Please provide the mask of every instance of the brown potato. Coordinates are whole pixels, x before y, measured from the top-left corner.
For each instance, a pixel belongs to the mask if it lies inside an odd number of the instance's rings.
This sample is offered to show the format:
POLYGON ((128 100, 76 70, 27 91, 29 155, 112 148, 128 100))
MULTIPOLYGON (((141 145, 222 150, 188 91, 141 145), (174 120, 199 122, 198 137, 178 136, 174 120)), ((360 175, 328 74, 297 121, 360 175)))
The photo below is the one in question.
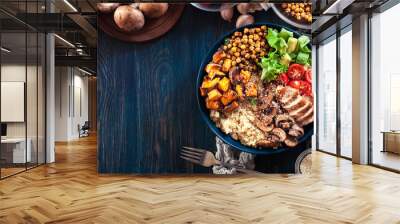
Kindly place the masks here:
POLYGON ((222 18, 226 21, 231 22, 234 12, 232 7, 227 8, 223 9, 220 12, 222 18))
POLYGON ((124 6, 119 6, 114 13, 114 20, 119 29, 120 29, 125 32, 130 32, 139 30, 144 26, 145 22, 145 20, 142 12, 132 7, 127 5, 122 5, 124 6))
POLYGON ((242 15, 240 16, 239 16, 236 22, 236 28, 239 28, 246 25, 253 24, 254 22, 255 21, 253 16, 251 15, 242 15))
POLYGON ((120 7, 120 3, 98 3, 97 6, 98 11, 102 13, 110 13, 114 11, 119 5, 120 7))
POLYGON ((168 9, 168 3, 140 3, 139 6, 139 10, 142 11, 146 18, 156 18, 160 17, 166 13, 168 9))

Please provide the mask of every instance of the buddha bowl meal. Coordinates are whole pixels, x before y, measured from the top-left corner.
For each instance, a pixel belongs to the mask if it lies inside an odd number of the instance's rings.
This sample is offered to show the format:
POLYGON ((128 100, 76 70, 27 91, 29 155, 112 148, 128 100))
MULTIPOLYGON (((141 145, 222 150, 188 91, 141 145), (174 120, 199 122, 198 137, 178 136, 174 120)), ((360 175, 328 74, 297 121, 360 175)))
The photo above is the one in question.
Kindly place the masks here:
POLYGON ((238 30, 228 37, 216 51, 206 66, 203 79, 199 89, 201 97, 204 98, 205 106, 209 111, 210 118, 222 132, 228 134, 243 145, 254 148, 274 148, 283 146, 294 147, 299 143, 299 139, 304 135, 304 127, 313 122, 313 104, 311 62, 311 51, 308 46, 310 39, 306 36, 295 37, 293 33, 283 28, 278 30, 264 26, 256 26, 238 30))

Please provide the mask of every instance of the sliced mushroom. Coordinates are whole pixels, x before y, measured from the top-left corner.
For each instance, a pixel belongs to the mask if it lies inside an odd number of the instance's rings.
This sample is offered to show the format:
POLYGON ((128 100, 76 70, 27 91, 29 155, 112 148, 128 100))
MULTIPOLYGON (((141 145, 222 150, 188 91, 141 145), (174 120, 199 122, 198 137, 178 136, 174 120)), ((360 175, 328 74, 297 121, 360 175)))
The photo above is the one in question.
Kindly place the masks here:
POLYGON ((268 94, 263 96, 259 98, 258 99, 258 110, 264 110, 271 107, 271 104, 273 99, 273 95, 272 94, 268 94))
POLYGON ((272 131, 274 127, 274 125, 272 124, 270 124, 272 121, 270 123, 268 124, 264 122, 257 118, 255 118, 253 122, 254 125, 258 128, 265 133, 268 133, 272 131))
POLYGON ((290 116, 286 114, 280 114, 282 115, 277 115, 275 119, 275 123, 276 127, 279 127, 285 130, 287 130, 291 128, 294 124, 294 119, 290 116))
POLYGON ((304 129, 298 125, 296 124, 294 124, 289 131, 288 134, 295 137, 300 137, 304 135, 304 129))
POLYGON ((256 145, 259 147, 270 148, 270 147, 274 147, 278 146, 278 143, 276 141, 272 141, 267 139, 265 139, 257 141, 256 145))
POLYGON ((257 119, 262 123, 267 126, 268 125, 273 124, 273 119, 275 115, 273 114, 266 114, 261 112, 257 112, 256 115, 257 119))
POLYGON ((286 140, 287 136, 286 132, 283 129, 279 128, 274 128, 271 132, 271 134, 273 138, 276 137, 278 138, 276 139, 280 142, 284 142, 286 140))
POLYGON ((298 140, 294 137, 288 136, 284 142, 288 147, 293 147, 297 146, 298 142, 298 140))
POLYGON ((232 83, 232 84, 237 85, 235 84, 240 84, 241 79, 240 78, 240 70, 238 66, 234 66, 236 67, 232 67, 229 71, 229 77, 232 83))

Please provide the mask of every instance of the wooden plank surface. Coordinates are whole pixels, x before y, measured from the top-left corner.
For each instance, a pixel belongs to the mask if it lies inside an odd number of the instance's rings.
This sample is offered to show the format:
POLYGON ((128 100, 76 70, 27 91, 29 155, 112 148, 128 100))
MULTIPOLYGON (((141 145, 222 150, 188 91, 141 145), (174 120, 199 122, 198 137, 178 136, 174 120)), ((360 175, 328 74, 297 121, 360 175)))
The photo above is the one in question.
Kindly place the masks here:
MULTIPOLYGON (((99 130, 98 143, 98 170, 102 173, 176 173, 209 172, 209 169, 193 166, 180 159, 178 153, 181 146, 193 146, 211 149, 215 149, 215 137, 204 123, 198 110, 195 94, 195 82, 200 63, 214 43, 223 35, 234 28, 234 23, 227 23, 221 19, 219 13, 210 13, 201 11, 188 5, 178 23, 165 35, 155 40, 144 43, 127 43, 112 38, 100 31, 98 37, 98 126, 99 130)), ((290 161, 294 161, 298 153, 291 152, 289 156, 280 156, 271 166, 276 173, 283 167, 283 172, 290 172, 293 168, 290 161), (284 167, 285 163, 289 163, 289 167, 284 167)), ((283 24, 283 22, 277 18, 272 10, 260 13, 256 17, 257 22, 264 21, 283 24)))

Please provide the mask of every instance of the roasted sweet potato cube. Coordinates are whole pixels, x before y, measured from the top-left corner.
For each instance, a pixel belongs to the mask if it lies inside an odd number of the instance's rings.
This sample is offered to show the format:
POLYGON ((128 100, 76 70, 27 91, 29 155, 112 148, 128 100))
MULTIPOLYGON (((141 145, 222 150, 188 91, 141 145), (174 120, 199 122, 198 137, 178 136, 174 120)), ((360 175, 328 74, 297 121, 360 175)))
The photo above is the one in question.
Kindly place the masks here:
POLYGON ((238 97, 243 97, 244 96, 243 87, 243 86, 239 84, 237 85, 236 85, 235 89, 237 93, 238 97))
POLYGON ((208 98, 210 101, 214 101, 219 100, 222 96, 222 94, 217 90, 219 89, 214 89, 209 92, 208 93, 208 98))
POLYGON ((227 112, 231 112, 238 108, 239 106, 238 102, 237 101, 233 101, 232 103, 224 107, 224 110, 227 112))
POLYGON ((207 94, 207 90, 203 88, 200 88, 200 95, 202 96, 206 96, 207 94))
POLYGON ((212 70, 209 74, 208 72, 208 76, 211 80, 212 79, 216 76, 226 76, 226 74, 221 71, 217 70, 212 70))
POLYGON ((232 65, 232 60, 227 58, 227 59, 224 60, 222 67, 222 71, 225 72, 229 72, 230 69, 232 65))
POLYGON ((228 90, 230 86, 230 82, 229 78, 225 77, 221 79, 218 84, 218 88, 222 91, 224 92, 228 91, 228 90))
POLYGON ((251 83, 250 82, 247 86, 246 84, 246 96, 251 97, 256 97, 257 95, 257 86, 255 84, 251 83))
POLYGON ((209 63, 209 65, 208 63, 205 69, 206 72, 209 73, 212 71, 220 71, 222 67, 221 66, 221 65, 213 63, 209 63))
POLYGON ((241 80, 243 83, 247 83, 250 79, 251 77, 251 73, 249 71, 245 70, 241 70, 240 72, 240 76, 241 80))
POLYGON ((216 52, 215 52, 213 56, 213 60, 212 58, 213 63, 218 63, 223 59, 227 56, 226 55, 224 51, 220 50, 216 52))
POLYGON ((220 80, 220 78, 215 78, 211 80, 207 79, 203 81, 201 88, 208 89, 214 88, 218 83, 220 80))
POLYGON ((217 110, 221 109, 221 103, 218 101, 211 101, 207 99, 206 102, 206 108, 212 110, 217 110))
POLYGON ((229 90, 223 94, 221 98, 221 101, 223 105, 227 105, 231 102, 237 99, 237 94, 236 92, 232 90, 229 90))

